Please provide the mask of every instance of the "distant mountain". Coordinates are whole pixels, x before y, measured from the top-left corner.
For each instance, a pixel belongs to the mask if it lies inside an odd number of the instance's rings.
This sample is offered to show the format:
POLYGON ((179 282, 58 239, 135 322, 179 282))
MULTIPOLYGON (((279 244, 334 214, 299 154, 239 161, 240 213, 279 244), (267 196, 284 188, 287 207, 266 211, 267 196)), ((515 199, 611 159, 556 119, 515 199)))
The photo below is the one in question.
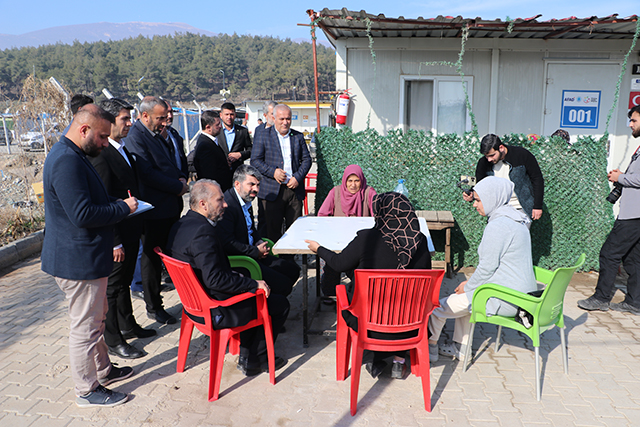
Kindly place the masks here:
MULTIPOLYGON (((55 44, 59 42, 65 44, 71 44, 77 39, 80 43, 101 41, 119 40, 140 35, 151 37, 155 35, 172 35, 176 33, 190 33, 216 37, 217 33, 199 29, 184 23, 158 23, 138 22, 118 23, 100 22, 98 23, 52 27, 19 35, 0 34, 0 50, 14 47, 18 48, 28 46, 37 47, 43 45, 55 44)), ((311 39, 298 38, 292 41, 298 43, 311 42, 311 39)), ((325 40, 318 40, 319 43, 331 48, 330 44, 325 40)))
POLYGON ((199 29, 183 23, 156 23, 138 22, 118 23, 100 22, 98 23, 52 27, 19 35, 0 34, 0 50, 14 47, 37 46, 53 44, 60 42, 64 44, 71 44, 77 39, 80 43, 101 41, 119 40, 140 35, 147 37, 158 35, 172 35, 176 33, 190 33, 213 36, 218 34, 208 31, 199 29))

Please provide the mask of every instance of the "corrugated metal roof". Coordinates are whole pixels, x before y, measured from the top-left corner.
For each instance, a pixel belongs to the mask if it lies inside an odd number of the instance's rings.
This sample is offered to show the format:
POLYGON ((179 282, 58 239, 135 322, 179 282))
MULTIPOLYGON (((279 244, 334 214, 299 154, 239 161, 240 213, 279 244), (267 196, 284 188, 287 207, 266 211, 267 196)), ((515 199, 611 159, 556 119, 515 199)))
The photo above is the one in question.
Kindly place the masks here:
POLYGON ((309 15, 325 33, 329 39, 367 37, 367 17, 369 22, 372 37, 423 37, 454 38, 461 37, 464 26, 469 26, 469 38, 557 39, 632 39, 635 33, 638 14, 620 19, 617 14, 604 17, 577 18, 573 17, 543 21, 538 21, 539 15, 527 19, 519 18, 512 21, 484 20, 480 17, 470 18, 444 16, 428 19, 420 17, 415 19, 395 18, 388 18, 383 14, 375 15, 369 14, 365 11, 333 10, 325 8, 321 12, 307 11, 309 15))

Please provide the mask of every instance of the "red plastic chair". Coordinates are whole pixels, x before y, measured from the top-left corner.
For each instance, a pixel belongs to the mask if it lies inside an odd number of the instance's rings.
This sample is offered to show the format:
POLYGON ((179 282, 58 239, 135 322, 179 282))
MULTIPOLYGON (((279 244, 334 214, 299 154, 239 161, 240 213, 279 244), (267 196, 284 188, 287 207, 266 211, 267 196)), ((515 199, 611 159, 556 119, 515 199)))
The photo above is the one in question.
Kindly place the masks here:
POLYGON ((311 180, 317 180, 317 173, 308 173, 305 178, 305 198, 303 202, 304 215, 309 215, 308 203, 308 199, 307 195, 310 193, 316 193, 316 186, 311 186, 311 180))
POLYGON ((177 372, 183 372, 185 365, 194 326, 201 332, 210 337, 210 372, 208 398, 210 402, 218 399, 224 359, 228 342, 231 337, 245 330, 262 325, 265 331, 267 350, 270 382, 275 385, 275 363, 272 327, 264 291, 259 289, 255 294, 249 292, 238 295, 223 301, 216 300, 207 295, 192 268, 189 264, 175 259, 163 254, 160 248, 156 246, 155 251, 161 258, 176 288, 183 306, 177 363, 177 372), (255 298, 257 306, 257 318, 243 326, 218 330, 214 329, 211 320, 210 309, 217 307, 227 307, 250 298, 255 298))
POLYGON ((343 381, 347 375, 349 354, 352 346, 350 407, 352 416, 356 414, 363 350, 382 351, 388 352, 406 350, 411 350, 412 372, 422 380, 425 409, 431 412, 430 395, 429 355, 427 325, 429 316, 435 308, 439 306, 439 293, 445 270, 374 270, 355 270, 355 287, 352 302, 349 304, 344 284, 336 287, 338 316, 337 331, 337 381, 343 381), (369 332, 398 333, 416 331, 416 337, 393 340, 384 340, 369 337, 369 332), (358 318, 358 332, 348 327, 342 315, 341 310, 348 310, 358 318))

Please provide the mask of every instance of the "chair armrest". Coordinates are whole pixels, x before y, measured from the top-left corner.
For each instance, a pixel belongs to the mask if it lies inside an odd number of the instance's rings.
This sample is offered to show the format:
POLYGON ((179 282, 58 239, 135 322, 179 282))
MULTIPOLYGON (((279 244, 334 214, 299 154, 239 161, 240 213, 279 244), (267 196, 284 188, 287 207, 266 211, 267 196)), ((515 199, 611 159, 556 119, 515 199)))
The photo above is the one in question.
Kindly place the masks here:
POLYGON ((345 285, 341 284, 336 286, 336 290, 337 304, 338 311, 344 310, 349 308, 349 301, 347 296, 346 289, 345 285))
POLYGON ((533 314, 542 300, 540 297, 535 297, 507 287, 491 283, 482 285, 475 290, 472 300, 472 307, 474 312, 480 313, 486 316, 486 304, 489 298, 497 298, 501 300, 515 305, 533 314))
POLYGON ((264 297, 265 293, 263 289, 258 289, 255 293, 247 292, 237 295, 225 300, 216 300, 212 298, 211 301, 215 301, 215 306, 227 307, 237 303, 251 298, 258 297, 264 297))
POLYGON ((275 243, 271 240, 263 237, 262 240, 267 243, 267 247, 269 248, 269 255, 272 255, 278 257, 278 255, 274 255, 272 249, 275 243))
POLYGON ((534 267, 534 272, 536 281, 543 283, 547 286, 551 281, 553 277, 554 273, 554 272, 535 266, 534 267))
POLYGON ((251 278, 255 280, 262 280, 262 275, 260 267, 257 262, 253 259, 247 256, 241 255, 230 255, 228 257, 231 268, 244 268, 248 270, 251 278))

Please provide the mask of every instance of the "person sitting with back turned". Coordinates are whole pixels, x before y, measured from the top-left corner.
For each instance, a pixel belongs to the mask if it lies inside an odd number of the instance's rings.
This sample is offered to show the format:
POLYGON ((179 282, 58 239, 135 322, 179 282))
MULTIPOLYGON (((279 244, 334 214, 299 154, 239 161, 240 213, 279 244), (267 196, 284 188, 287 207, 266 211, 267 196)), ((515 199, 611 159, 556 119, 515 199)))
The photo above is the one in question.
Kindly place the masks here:
POLYGON ((270 255, 267 243, 262 240, 255 227, 253 212, 251 205, 258 193, 262 177, 257 169, 249 165, 239 165, 234 174, 234 186, 224 193, 224 197, 228 206, 223 217, 218 224, 221 239, 227 255, 244 255, 252 258, 258 262, 264 279, 274 293, 286 296, 290 294, 294 285, 299 278, 300 270, 299 266, 293 261, 270 255))
MULTIPOLYGON (((375 224, 373 228, 359 231, 354 239, 338 254, 321 246, 316 241, 306 240, 311 251, 318 254, 335 271, 351 271, 357 269, 431 269, 431 259, 426 236, 421 233, 418 218, 409 200, 403 195, 392 191, 374 196, 372 207, 375 224)), ((375 352, 372 362, 366 364, 367 371, 376 379, 387 365, 385 359, 391 355, 381 352, 375 352)), ((404 358, 395 354, 391 378, 403 378, 404 358)), ((342 314, 348 326, 357 331, 357 319, 349 313, 342 314)))
MULTIPOLYGON (((318 212, 318 216, 325 216, 348 217, 354 216, 363 217, 372 215, 372 204, 376 191, 368 185, 361 167, 353 164, 346 167, 342 177, 342 184, 331 189, 318 212)), ((340 282, 340 277, 341 273, 336 271, 325 265, 321 277, 321 288, 325 296, 335 296, 335 288, 340 282)))
MULTIPOLYGON (((467 345, 472 345, 468 341, 470 326, 470 306, 475 289, 486 283, 495 283, 525 293, 536 290, 531 251, 531 240, 527 225, 530 220, 526 214, 517 210, 509 204, 515 185, 507 179, 490 176, 476 184, 473 194, 474 206, 480 215, 489 218, 478 249, 479 260, 475 271, 469 279, 460 283, 453 294, 440 300, 440 306, 433 311, 429 319, 430 343, 430 361, 438 361, 438 354, 463 360, 467 345), (447 318, 456 318, 453 342, 438 348, 438 340, 447 318)), ((492 297, 487 304, 487 313, 505 316, 516 316, 517 307, 492 297)))
MULTIPOLYGON (((268 309, 272 320, 274 343, 289 313, 289 302, 285 296, 272 293, 265 281, 251 279, 232 271, 218 234, 217 226, 227 206, 219 185, 214 180, 202 179, 195 183, 191 189, 189 202, 190 210, 173 227, 170 232, 166 249, 167 255, 190 264, 205 290, 213 299, 225 300, 233 296, 247 292, 255 293, 257 289, 262 289, 266 292, 268 309)), ((268 370, 266 342, 263 327, 255 327, 240 333, 240 355, 237 368, 247 376, 252 376, 268 370)), ((221 307, 212 320, 214 328, 219 329, 241 326, 256 318, 257 312, 255 299, 251 298, 229 307, 221 307)), ((285 359, 276 356, 276 369, 280 369, 287 364, 285 359)))

